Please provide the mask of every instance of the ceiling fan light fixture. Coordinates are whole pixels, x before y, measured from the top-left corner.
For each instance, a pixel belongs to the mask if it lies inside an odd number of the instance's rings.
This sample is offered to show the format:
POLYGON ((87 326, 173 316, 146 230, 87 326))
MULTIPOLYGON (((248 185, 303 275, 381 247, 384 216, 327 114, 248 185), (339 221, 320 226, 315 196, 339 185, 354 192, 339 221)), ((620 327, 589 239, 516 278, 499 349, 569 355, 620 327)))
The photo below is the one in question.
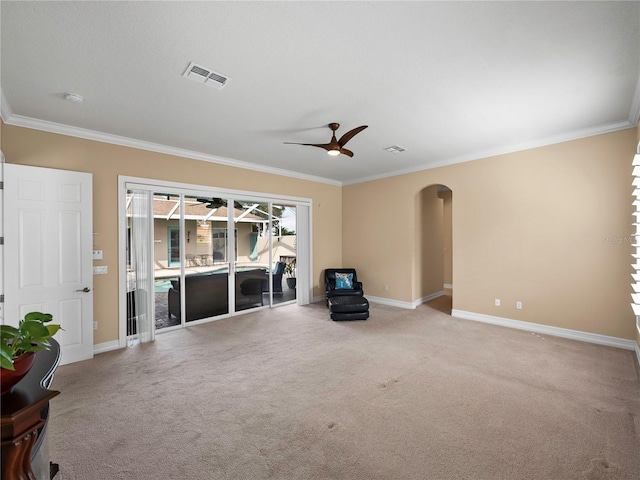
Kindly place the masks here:
POLYGON ((332 156, 337 156, 341 153, 339 149, 334 149, 332 150, 328 150, 327 153, 332 156))

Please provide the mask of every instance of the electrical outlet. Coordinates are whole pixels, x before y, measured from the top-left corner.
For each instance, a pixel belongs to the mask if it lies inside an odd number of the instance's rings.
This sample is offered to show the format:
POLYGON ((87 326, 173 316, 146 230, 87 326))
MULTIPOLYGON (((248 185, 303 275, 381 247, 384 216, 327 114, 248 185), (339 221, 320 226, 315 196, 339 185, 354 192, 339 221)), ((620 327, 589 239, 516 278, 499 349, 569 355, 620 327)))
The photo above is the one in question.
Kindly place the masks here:
POLYGON ((103 251, 101 250, 93 250, 93 260, 102 260, 103 258, 103 251))
POLYGON ((520 310, 523 308, 522 302, 521 301, 517 301, 516 304, 516 308, 520 310))
POLYGON ((383 287, 384 290, 387 291, 388 291, 388 284, 384 284, 383 287))
POLYGON ((501 300, 496 298, 494 301, 494 305, 498 307, 501 306, 501 300))
POLYGON ((98 323, 99 322, 95 321, 93 323, 93 330, 97 330, 98 328, 98 323))

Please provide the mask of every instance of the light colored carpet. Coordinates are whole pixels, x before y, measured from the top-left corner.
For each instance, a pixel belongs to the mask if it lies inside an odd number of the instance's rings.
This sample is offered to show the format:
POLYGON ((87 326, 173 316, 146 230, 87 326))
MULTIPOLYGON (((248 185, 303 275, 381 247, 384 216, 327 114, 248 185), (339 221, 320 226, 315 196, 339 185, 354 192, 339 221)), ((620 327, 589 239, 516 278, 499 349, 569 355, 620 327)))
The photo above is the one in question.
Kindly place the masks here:
POLYGON ((455 319, 445 313, 450 307, 450 298, 443 297, 412 311, 372 304, 369 321, 331 322, 325 305, 291 306, 253 313, 159 335, 155 343, 102 354, 92 360, 59 368, 52 387, 62 392, 53 402, 49 433, 52 460, 60 464, 62 480, 125 479, 235 479, 476 480, 635 480, 640 479, 640 382, 633 352, 455 319))

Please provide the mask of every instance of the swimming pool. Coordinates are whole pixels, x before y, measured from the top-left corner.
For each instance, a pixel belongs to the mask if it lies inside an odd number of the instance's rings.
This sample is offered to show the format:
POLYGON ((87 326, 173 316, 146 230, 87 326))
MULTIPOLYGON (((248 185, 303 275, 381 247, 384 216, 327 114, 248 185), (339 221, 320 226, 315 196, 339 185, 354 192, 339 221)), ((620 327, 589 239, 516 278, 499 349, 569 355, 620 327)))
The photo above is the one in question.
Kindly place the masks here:
MULTIPOLYGON (((170 290, 172 286, 171 281, 179 278, 177 275, 176 277, 166 278, 159 278, 154 280, 154 293, 165 293, 170 290)), ((242 272, 262 269, 266 271, 267 267, 264 265, 239 265, 235 267, 237 272, 242 272)), ((221 267, 205 271, 198 273, 204 275, 209 274, 228 273, 228 266, 221 267)))
POLYGON ((154 292, 157 293, 164 293, 168 291, 171 287, 171 279, 156 279, 154 282, 154 292))

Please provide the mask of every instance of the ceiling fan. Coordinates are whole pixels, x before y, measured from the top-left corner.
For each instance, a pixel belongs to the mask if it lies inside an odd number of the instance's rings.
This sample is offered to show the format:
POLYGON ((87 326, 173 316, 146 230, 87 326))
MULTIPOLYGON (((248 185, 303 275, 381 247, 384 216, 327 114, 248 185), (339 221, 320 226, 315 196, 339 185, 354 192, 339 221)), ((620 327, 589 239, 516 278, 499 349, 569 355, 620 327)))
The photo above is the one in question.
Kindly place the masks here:
POLYGON ((357 134, 369 126, 365 125, 353 129, 347 132, 337 141, 335 133, 340 125, 337 123, 331 123, 327 125, 332 131, 332 137, 330 142, 325 144, 298 143, 292 142, 283 142, 287 144, 304 145, 317 147, 325 149, 329 155, 335 156, 343 154, 353 158, 354 153, 343 146, 357 134))

